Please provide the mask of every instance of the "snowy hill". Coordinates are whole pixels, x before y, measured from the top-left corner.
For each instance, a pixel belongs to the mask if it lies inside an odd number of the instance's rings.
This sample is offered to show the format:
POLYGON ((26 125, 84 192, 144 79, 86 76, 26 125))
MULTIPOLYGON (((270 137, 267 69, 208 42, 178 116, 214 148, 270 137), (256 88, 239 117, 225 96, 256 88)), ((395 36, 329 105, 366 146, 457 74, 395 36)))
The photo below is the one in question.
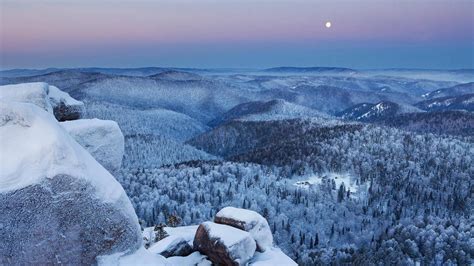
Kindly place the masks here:
POLYGON ((365 75, 380 75, 394 77, 402 77, 412 79, 423 79, 435 81, 451 81, 463 83, 470 82, 474 82, 474 69, 435 70, 425 69, 382 69, 380 70, 369 70, 363 71, 365 75))
POLYGON ((411 113, 422 112, 422 110, 412 106, 394 103, 395 102, 383 101, 375 104, 363 103, 355 105, 337 114, 337 115, 343 119, 350 120, 354 120, 364 122, 373 122, 379 120, 387 119, 391 117, 405 113, 411 113))
POLYGON ((160 80, 172 80, 177 81, 196 80, 200 80, 203 78, 202 77, 196 74, 187 72, 173 70, 169 70, 169 71, 162 72, 154 75, 149 76, 150 78, 160 80))
POLYGON ((125 148, 124 167, 149 166, 157 167, 166 164, 172 164, 185 161, 195 160, 216 159, 215 157, 198 150, 191 146, 183 143, 185 141, 210 129, 198 121, 184 114, 165 109, 157 108, 144 110, 126 106, 104 102, 86 101, 87 111, 87 118, 98 117, 102 119, 117 121, 125 136, 125 148))
MULTIPOLYGON (((242 121, 236 120, 223 124, 188 141, 187 143, 199 149, 218 156, 229 157, 242 153, 248 152, 250 150, 260 148, 285 139, 294 139, 307 134, 315 133, 321 128, 329 128, 333 127, 333 134, 337 134, 339 130, 338 125, 343 123, 336 120, 328 120, 322 121, 318 118, 314 119, 308 119, 277 120, 271 121, 242 121)), ((323 135, 330 134, 324 130, 321 130, 323 135)), ((316 133, 315 138, 321 134, 316 133)))
POLYGON ((470 112, 474 111, 474 94, 464 94, 464 95, 435 98, 414 104, 421 109, 428 111, 435 111, 458 110, 465 110, 470 112))
POLYGON ((89 72, 85 72, 74 70, 57 70, 59 71, 48 72, 44 74, 11 78, 4 78, 0 79, 1 84, 15 84, 19 83, 40 82, 45 82, 51 85, 58 87, 62 90, 66 92, 71 92, 74 87, 84 83, 91 82, 109 77, 109 76, 101 73, 89 72))
POLYGON ((264 72, 283 73, 303 74, 307 73, 318 74, 343 74, 350 75, 355 74, 358 72, 356 70, 348 68, 332 67, 276 67, 274 68, 269 68, 262 71, 264 72))
POLYGON ((210 122, 209 126, 216 126, 227 122, 233 120, 258 121, 280 120, 300 118, 318 117, 324 119, 331 119, 328 115, 306 107, 287 102, 283 100, 272 100, 267 102, 257 101, 240 104, 234 107, 222 115, 217 119, 210 122))
POLYGON ((430 99, 443 97, 454 96, 459 96, 465 94, 470 94, 474 93, 474 82, 469 83, 461 84, 452 87, 436 90, 422 95, 422 97, 429 100, 430 99))
POLYGON ((393 127, 405 130, 423 133, 431 133, 443 135, 445 134, 465 136, 474 136, 474 114, 466 111, 443 111, 441 112, 428 112, 406 113, 376 121, 379 124, 393 127))

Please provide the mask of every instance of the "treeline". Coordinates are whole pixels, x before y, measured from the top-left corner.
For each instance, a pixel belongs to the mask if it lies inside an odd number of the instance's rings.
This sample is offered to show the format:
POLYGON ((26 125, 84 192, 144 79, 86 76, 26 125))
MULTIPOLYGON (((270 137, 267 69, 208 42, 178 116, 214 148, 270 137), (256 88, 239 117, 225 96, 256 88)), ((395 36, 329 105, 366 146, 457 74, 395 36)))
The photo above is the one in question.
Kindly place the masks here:
MULTIPOLYGON (((301 264, 336 263, 398 263, 413 264, 418 262, 430 264, 445 263, 469 264, 473 253, 470 228, 473 224, 471 214, 474 168, 472 164, 474 149, 470 138, 441 137, 433 135, 418 135, 393 129, 354 124, 325 127, 312 127, 307 125, 296 134, 285 131, 285 123, 280 122, 278 130, 263 131, 278 133, 261 138, 255 133, 252 145, 259 146, 258 141, 272 139, 271 143, 232 157, 236 162, 207 162, 197 161, 160 168, 129 168, 124 170, 120 180, 131 198, 139 216, 148 226, 164 222, 171 213, 181 217, 184 224, 195 224, 211 218, 223 205, 249 208, 264 214, 269 221, 277 244, 301 264), (310 176, 322 176, 326 173, 348 173, 357 185, 358 190, 350 191, 342 184, 338 187, 332 182, 325 182, 302 189, 293 184, 310 176)), ((239 135, 220 132, 219 145, 236 144, 235 139, 226 140, 227 136, 239 135)))

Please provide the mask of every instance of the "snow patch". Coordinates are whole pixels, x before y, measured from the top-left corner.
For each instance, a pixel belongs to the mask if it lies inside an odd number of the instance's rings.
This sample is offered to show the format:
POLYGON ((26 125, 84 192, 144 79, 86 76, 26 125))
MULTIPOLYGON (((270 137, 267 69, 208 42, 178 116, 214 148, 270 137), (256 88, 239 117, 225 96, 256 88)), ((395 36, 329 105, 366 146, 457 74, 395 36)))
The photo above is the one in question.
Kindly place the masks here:
POLYGON ((111 266, 119 265, 124 266, 147 265, 164 265, 162 266, 171 265, 175 265, 170 263, 162 256, 148 251, 142 247, 135 252, 129 255, 123 256, 123 253, 118 253, 110 255, 98 257, 98 265, 111 266))
POLYGON ((153 253, 160 254, 165 251, 169 249, 172 249, 180 243, 186 240, 182 237, 178 236, 168 236, 161 240, 151 246, 148 250, 149 251, 153 253))
POLYGON ((295 182, 294 186, 305 189, 310 189, 308 188, 317 187, 315 186, 321 184, 324 182, 334 182, 337 190, 343 182, 344 186, 352 192, 357 192, 359 188, 354 177, 349 174, 345 173, 336 173, 330 172, 332 173, 327 173, 319 175, 310 176, 308 179, 295 182))
POLYGON ((208 266, 212 265, 212 262, 208 260, 206 256, 198 252, 195 252, 185 257, 181 257, 177 256, 168 258, 167 260, 170 265, 183 266, 208 266))
POLYGON ((258 252, 256 252, 253 258, 249 261, 249 265, 258 266, 274 266, 279 265, 292 266, 292 265, 296 266, 298 264, 295 262, 281 251, 279 248, 272 248, 262 253, 258 252))

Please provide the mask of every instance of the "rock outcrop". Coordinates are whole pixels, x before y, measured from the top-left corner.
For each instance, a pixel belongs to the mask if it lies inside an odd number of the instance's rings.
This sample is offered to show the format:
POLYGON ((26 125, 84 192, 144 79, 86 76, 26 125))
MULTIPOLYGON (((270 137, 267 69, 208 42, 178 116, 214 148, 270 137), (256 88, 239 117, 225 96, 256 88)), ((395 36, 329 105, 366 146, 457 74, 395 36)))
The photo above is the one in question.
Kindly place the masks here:
POLYGON ((74 120, 82 118, 85 112, 85 108, 83 102, 78 101, 73 98, 67 93, 60 90, 54 86, 48 86, 48 96, 55 116, 58 121, 74 120))
POLYGON ((81 120, 67 121, 60 123, 73 138, 82 146, 105 168, 112 173, 114 173, 120 169, 124 152, 124 137, 118 125, 115 121, 94 119, 79 119, 81 120))
MULTIPOLYGON (((217 213, 214 220, 222 223, 205 222, 198 226, 193 225, 178 227, 163 227, 163 229, 169 236, 152 244, 147 250, 153 254, 161 254, 167 257, 167 261, 172 265, 222 265, 281 265, 290 266, 297 265, 293 260, 286 255, 278 248, 272 245, 272 236, 266 219, 256 212, 249 210, 230 207, 226 207, 217 213), (194 253, 188 256, 178 255, 167 256, 172 253, 179 254, 173 250, 180 250, 177 247, 181 245, 185 246, 186 243, 193 246, 194 253), (259 242, 262 248, 256 251, 258 245, 255 241, 259 242), (164 253, 165 250, 171 250, 172 252, 164 253)), ((144 229, 143 234, 144 238, 149 239, 156 239, 156 227, 149 227, 144 229)))
POLYGON ((62 91, 55 87, 43 82, 37 82, 33 83, 26 83, 0 86, 0 100, 11 102, 13 101, 18 102, 31 103, 36 105, 48 112, 52 113, 58 121, 62 121, 80 119, 85 112, 84 104, 80 101, 74 99, 67 93, 62 91))
POLYGON ((165 257, 178 256, 186 256, 190 255, 193 251, 193 249, 183 237, 175 236, 169 236, 151 246, 148 250, 153 253, 159 254, 165 257))
POLYGON ((224 224, 249 232, 250 234, 256 242, 258 250, 262 252, 272 247, 273 242, 273 238, 271 230, 266 219, 256 212, 250 210, 242 209, 231 207, 225 207, 218 212, 215 217, 214 220, 215 223, 224 224))
POLYGON ((2 147, 0 169, 0 265, 22 264, 95 264, 98 256, 133 252, 141 246, 142 240, 137 217, 129 200, 120 184, 83 148, 61 127, 52 114, 33 104, 13 102, 0 102, 0 143, 2 147))
POLYGON ((194 249, 207 256, 214 264, 221 265, 244 265, 254 256, 256 249, 256 243, 249 233, 236 228, 211 222, 203 222, 198 228, 194 240, 194 249))

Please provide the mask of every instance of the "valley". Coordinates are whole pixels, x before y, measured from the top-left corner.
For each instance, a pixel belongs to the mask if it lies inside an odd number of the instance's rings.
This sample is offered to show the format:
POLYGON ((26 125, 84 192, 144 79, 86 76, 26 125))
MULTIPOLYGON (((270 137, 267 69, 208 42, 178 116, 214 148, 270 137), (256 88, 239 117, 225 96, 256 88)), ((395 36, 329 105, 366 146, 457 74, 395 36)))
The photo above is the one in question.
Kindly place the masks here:
POLYGON ((116 121, 124 136, 125 148, 122 166, 115 176, 126 192, 144 228, 167 222, 171 214, 181 218, 181 226, 188 226, 211 220, 223 207, 230 206, 257 211, 267 220, 277 246, 300 265, 331 264, 388 264, 392 262, 433 264, 453 262, 468 265, 472 257, 472 205, 474 142, 474 117, 473 113, 474 71, 359 70, 342 68, 282 68, 257 70, 172 69, 164 68, 118 69, 95 68, 55 69, 40 71, 1 71, 0 85, 42 81, 57 87, 84 103, 85 117, 116 121))

